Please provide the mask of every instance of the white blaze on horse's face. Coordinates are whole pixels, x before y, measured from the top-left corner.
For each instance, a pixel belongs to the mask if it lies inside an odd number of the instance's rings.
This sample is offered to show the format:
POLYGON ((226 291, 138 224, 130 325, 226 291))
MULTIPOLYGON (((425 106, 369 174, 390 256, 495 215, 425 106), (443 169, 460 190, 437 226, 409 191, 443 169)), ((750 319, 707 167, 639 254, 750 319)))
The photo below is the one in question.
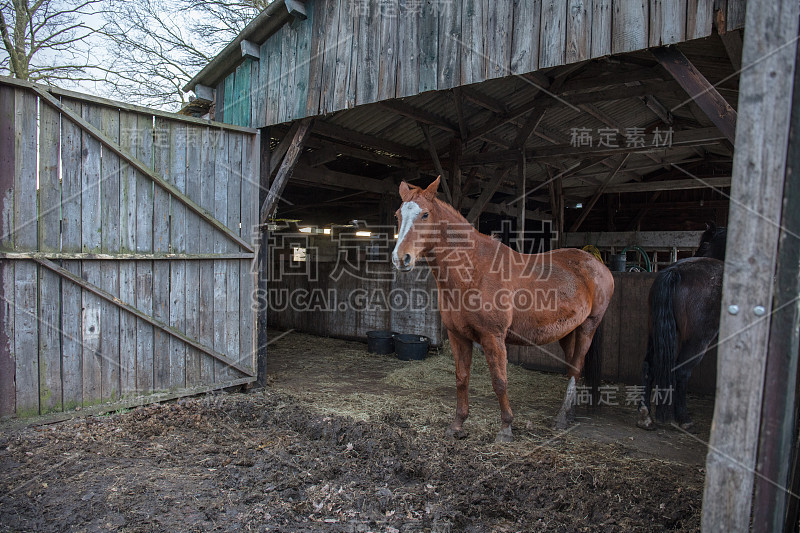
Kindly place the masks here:
POLYGON ((402 204, 400 211, 400 226, 396 245, 393 251, 392 257, 395 268, 402 271, 407 271, 413 268, 415 260, 409 253, 403 253, 402 260, 399 256, 401 248, 408 234, 423 210, 415 201, 410 201, 402 204))

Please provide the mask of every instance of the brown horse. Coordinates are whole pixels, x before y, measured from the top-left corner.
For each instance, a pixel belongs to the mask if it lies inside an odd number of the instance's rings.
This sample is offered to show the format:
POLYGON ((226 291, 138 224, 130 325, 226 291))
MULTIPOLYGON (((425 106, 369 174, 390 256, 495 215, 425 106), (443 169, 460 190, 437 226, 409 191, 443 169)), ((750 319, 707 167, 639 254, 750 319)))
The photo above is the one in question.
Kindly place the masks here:
POLYGON ((456 369, 457 403, 455 418, 447 433, 457 437, 463 435, 462 426, 468 415, 468 390, 473 344, 478 342, 483 348, 501 410, 501 428, 496 441, 507 442, 513 439, 511 426, 513 417, 507 393, 506 344, 539 345, 559 341, 564 352, 569 382, 564 403, 556 418, 556 426, 563 429, 575 414, 576 386, 594 335, 611 299, 614 286, 612 275, 603 263, 590 254, 577 249, 563 249, 541 254, 521 254, 490 237, 479 233, 451 206, 436 198, 439 178, 425 189, 402 183, 399 190, 403 203, 397 213, 399 232, 392 259, 397 270, 410 271, 420 257, 425 256, 437 281, 440 312, 453 352, 456 369))

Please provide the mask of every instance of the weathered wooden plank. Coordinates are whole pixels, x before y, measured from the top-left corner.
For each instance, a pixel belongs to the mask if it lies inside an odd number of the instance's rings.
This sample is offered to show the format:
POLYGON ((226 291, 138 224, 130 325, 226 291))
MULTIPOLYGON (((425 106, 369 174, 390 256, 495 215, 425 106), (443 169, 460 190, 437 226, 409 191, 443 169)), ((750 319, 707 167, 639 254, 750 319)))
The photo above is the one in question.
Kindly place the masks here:
MULTIPOLYGON (((201 343, 207 346, 213 346, 214 340, 214 291, 215 287, 214 268, 214 260, 199 261, 199 303, 197 311, 198 319, 198 338, 201 343)), ((205 129, 202 135, 202 145, 200 157, 201 166, 200 171, 199 197, 200 205, 209 211, 213 213, 216 163, 217 131, 205 129)), ((200 361, 200 379, 202 383, 211 383, 215 380, 214 369, 214 361, 202 354, 200 361)), ((199 250, 204 253, 213 253, 215 233, 203 227, 199 235, 199 250)))
POLYGON ((566 62, 571 63, 584 60, 592 57, 591 52, 594 8, 594 4, 593 0, 569 0, 567 7, 566 40, 566 62))
MULTIPOLYGON (((136 171, 129 164, 121 164, 120 173, 119 203, 120 207, 120 250, 129 253, 136 252, 136 216, 137 180, 136 171)), ((119 312, 120 396, 136 394, 136 335, 137 329, 135 317, 129 313, 119 312)), ((119 263, 119 297, 125 304, 136 305, 136 263, 132 261, 119 263)), ((136 153, 138 149, 137 115, 133 113, 120 112, 120 145, 130 153, 136 153)), ((63 284, 65 293, 74 287, 70 284, 63 284)))
POLYGON ((461 66, 460 64, 461 86, 486 80, 487 61, 488 57, 486 53, 487 45, 486 41, 487 35, 487 16, 486 12, 487 4, 486 0, 465 0, 462 13, 462 36, 464 45, 460 54, 461 66))
MULTIPOLYGON (((229 136, 225 134, 219 134, 214 140, 215 163, 213 181, 213 196, 210 200, 215 218, 222 221, 228 221, 228 183, 230 174, 237 172, 229 155, 229 136)), ((212 307, 213 347, 217 352, 226 353, 228 324, 227 315, 227 262, 223 260, 213 260, 213 284, 206 289, 212 292, 212 307)), ((209 244, 213 247, 207 252, 220 253, 226 251, 227 245, 221 235, 214 233, 209 244)), ((227 375, 223 376, 224 367, 216 360, 214 366, 214 379, 227 379, 227 375)), ((238 233, 238 219, 235 226, 238 233)), ((241 169, 241 159, 238 165, 241 169)))
POLYGON ((326 43, 324 32, 327 21, 327 0, 320 0, 309 6, 311 21, 309 38, 310 42, 308 64, 309 71, 307 96, 304 105, 303 116, 316 116, 320 111, 321 98, 323 79, 322 75, 326 43))
POLYGON ((511 2, 489 2, 487 9, 487 53, 488 57, 487 74, 487 79, 491 79, 510 75, 511 48, 512 49, 513 6, 511 2))
MULTIPOLYGON (((181 331, 186 331, 186 305, 184 301, 186 295, 186 261, 171 261, 170 266, 169 305, 169 325, 181 331)), ((186 193, 187 167, 187 137, 188 129, 184 124, 172 124, 169 147, 170 151, 170 180, 181 192, 186 193)), ((173 388, 186 386, 186 344, 170 336, 169 343, 169 378, 168 387, 173 388)), ((187 215, 185 207, 179 202, 171 203, 170 232, 171 237, 170 250, 175 253, 185 253, 187 249, 187 234, 188 228, 186 222, 187 215)))
MULTIPOLYGON (((145 176, 137 171, 136 198, 136 252, 153 252, 154 184, 145 176)), ((145 320, 137 319, 136 350, 136 384, 139 393, 145 393, 153 390, 154 367, 153 363, 154 335, 153 326, 145 320)), ((136 261, 136 307, 150 316, 153 312, 153 261, 136 261)), ((152 117, 139 114, 137 122, 137 150, 136 155, 139 161, 149 168, 153 168, 153 128, 152 117)))
MULTIPOLYGON (((380 23, 380 42, 381 56, 378 65, 378 100, 387 100, 395 97, 397 81, 396 77, 397 73, 399 37, 397 31, 399 26, 400 0, 386 0, 380 3, 381 14, 380 23)), ((362 26, 361 33, 373 30, 362 26)))
POLYGON ((398 37, 396 87, 395 97, 403 97, 416 94, 419 89, 420 36, 421 13, 424 4, 416 0, 400 0, 399 6, 400 12, 398 23, 398 37))
POLYGON ((436 0, 425 0, 420 20, 419 39, 419 93, 437 89, 438 84, 439 38, 439 7, 440 3, 436 0))
MULTIPOLYGON (((61 115, 61 140, 62 190, 61 209, 62 213, 61 228, 61 251, 66 252, 81 252, 81 131, 77 124, 61 115)), ((79 287, 62 284, 61 334, 62 358, 62 389, 64 410, 70 410, 83 404, 81 325, 82 312, 81 291, 79 287)), ((63 268, 79 276, 81 275, 81 261, 63 261, 63 268)), ((81 105, 78 101, 62 99, 63 104, 80 113, 81 105)))
POLYGON ((601 57, 611 54, 612 44, 612 0, 592 0, 592 8, 591 45, 591 57, 601 57))
POLYGON ((236 112, 235 76, 235 71, 226 76, 223 83, 223 96, 222 100, 223 104, 222 109, 222 118, 226 123, 233 124, 237 121, 236 112))
POLYGON ((340 37, 339 34, 339 21, 340 15, 339 4, 347 0, 326 0, 325 5, 325 25, 323 30, 325 43, 323 55, 322 76, 320 107, 320 112, 324 114, 336 109, 335 98, 337 58, 337 48, 340 37))
POLYGON ((296 89, 296 78, 298 66, 297 46, 298 40, 298 27, 294 25, 285 25, 282 30, 282 37, 280 54, 281 60, 280 99, 278 110, 278 122, 286 122, 291 120, 294 114, 296 99, 295 91, 296 89))
MULTIPOLYGON (((61 186, 59 174, 60 116, 58 111, 48 106, 42 106, 40 110, 39 161, 38 250, 49 252, 59 252, 61 244, 60 225, 61 195, 61 186)), ((39 383, 40 413, 62 411, 61 358, 60 320, 61 302, 61 285, 58 276, 42 268, 39 273, 39 296, 40 308, 39 337, 39 383)))
POLYGON ((729 31, 745 27, 745 18, 747 2, 746 0, 728 0, 727 5, 726 26, 726 30, 729 31))
POLYGON ((293 104, 290 113, 292 118, 301 118, 307 116, 306 111, 310 90, 311 64, 313 49, 316 44, 311 41, 314 37, 314 13, 313 9, 309 9, 306 20, 299 23, 297 35, 297 44, 294 89, 292 98, 293 104))
POLYGON ((714 16, 714 0, 688 0, 686 27, 686 39, 689 40, 705 37, 712 33, 714 16))
POLYGON ((258 76, 253 78, 253 83, 251 90, 256 96, 254 103, 255 112, 253 126, 261 128, 267 126, 267 93, 269 89, 269 40, 262 43, 260 50, 260 56, 258 68, 258 76))
MULTIPOLYGON (((81 184, 81 251, 88 253, 96 253, 101 251, 101 188, 102 174, 100 141, 82 131, 81 142, 82 147, 81 184)), ((83 405, 87 406, 102 400, 101 378, 102 356, 100 348, 101 312, 101 301, 95 296, 86 292, 82 292, 81 338, 83 355, 83 405)), ((83 119, 98 129, 101 125, 101 107, 84 103, 81 112, 83 119)), ((101 281, 100 263, 88 262, 81 265, 82 277, 91 283, 99 285, 101 281)))
POLYGON ((649 46, 658 46, 685 41, 686 30, 687 6, 686 1, 654 0, 650 0, 650 23, 649 46))
POLYGON ((260 104, 260 98, 264 95, 260 90, 260 60, 252 60, 250 64, 250 85, 248 89, 250 97, 250 109, 249 113, 250 117, 249 125, 253 127, 263 127, 263 113, 260 104))
POLYGON ((267 74, 267 81, 264 90, 266 94, 265 124, 270 125, 278 122, 278 113, 280 94, 281 61, 280 52, 281 36, 284 30, 283 26, 263 44, 262 61, 266 54, 267 74))
POLYGON ((539 65, 539 51, 541 16, 541 0, 513 0, 513 13, 514 23, 512 28, 510 69, 512 74, 523 74, 537 70, 539 65))
POLYGON ((462 29, 461 22, 462 2, 438 2, 437 8, 439 12, 438 23, 439 27, 438 32, 437 85, 438 90, 448 89, 457 86, 460 80, 460 63, 459 58, 462 48, 462 29))
POLYGON ((384 60, 381 55, 382 51, 378 44, 382 42, 381 33, 382 20, 381 5, 377 2, 365 2, 358 5, 355 11, 355 16, 358 20, 358 26, 364 30, 358 32, 356 38, 360 56, 357 66, 356 82, 357 86, 356 99, 356 105, 374 102, 378 100, 378 64, 384 60))
MULTIPOLYGON (((16 416, 23 416, 39 413, 39 401, 38 316, 38 274, 36 265, 28 261, 22 261, 15 264, 14 281, 14 340, 16 396, 16 416)), ((13 205, 14 249, 24 251, 37 250, 38 243, 36 183, 37 177, 37 97, 24 89, 17 89, 15 100, 15 131, 16 135, 15 152, 15 172, 13 192, 13 205)))
MULTIPOLYGON (((226 280, 223 316, 218 318, 216 314, 218 302, 215 297, 215 320, 217 328, 225 328, 224 344, 218 350, 232 359, 240 361, 239 349, 240 345, 239 303, 240 293, 240 276, 239 261, 225 260, 220 260, 221 267, 225 269, 225 276, 226 280)), ((228 147, 227 152, 228 166, 230 170, 227 177, 227 191, 219 191, 226 195, 221 199, 225 204, 225 213, 228 226, 241 232, 241 197, 243 182, 243 135, 226 135, 228 147)), ((227 379, 237 377, 227 366, 222 366, 217 373, 217 379, 227 379)), ((221 245, 231 251, 233 247, 223 240, 221 245)), ((220 197, 216 196, 215 201, 220 201, 220 197)))
MULTIPOLYGON (((255 156, 260 151, 261 142, 260 135, 245 137, 243 141, 243 153, 242 157, 243 167, 240 201, 241 235, 243 239, 255 245, 255 239, 260 236, 258 225, 259 193, 259 158, 255 156)), ((254 306, 256 282, 257 263, 255 259, 236 262, 239 269, 239 340, 238 359, 240 363, 256 370, 255 361, 256 350, 255 339, 255 316, 254 306)))
MULTIPOLYGON (((15 129, 16 125, 15 104, 15 90, 12 86, 0 85, 0 249, 7 251, 13 249, 13 198, 15 159, 15 129)), ((0 261, 0 416, 5 417, 14 415, 16 406, 16 394, 14 378, 15 368, 13 339, 14 311, 14 266, 12 261, 0 261)))
POLYGON ((612 53, 622 53, 647 48, 649 22, 647 0, 613 0, 612 31, 612 53))
POLYGON ((736 140, 728 231, 729 242, 736 243, 736 253, 726 254, 719 337, 718 368, 718 385, 706 467, 706 477, 702 513, 702 526, 705 531, 719 530, 741 532, 750 530, 752 493, 757 462, 758 437, 769 333, 773 311, 774 285, 785 181, 797 179, 786 171, 793 95, 796 88, 797 42, 800 5, 794 0, 771 1, 751 0, 748 5, 742 64, 750 66, 741 73, 738 112, 745 127, 739 130, 736 140), (739 313, 729 312, 731 304, 738 306, 739 313))
POLYGON ((543 0, 541 14, 539 57, 539 67, 542 68, 564 64, 566 55, 566 3, 558 0, 543 0))
POLYGON ((251 125, 251 74, 252 66, 257 64, 253 59, 247 59, 236 69, 235 91, 237 95, 238 125, 247 126, 251 125))
MULTIPOLYGON (((203 159, 208 150, 207 140, 205 147, 203 143, 204 128, 191 127, 187 129, 186 177, 185 179, 186 195, 199 204, 201 196, 200 191, 203 169, 207 163, 203 159)), ((201 290, 199 269, 200 261, 191 261, 186 263, 185 285, 186 289, 183 297, 185 301, 185 330, 188 337, 199 339, 199 295, 201 290)), ((201 251, 200 242, 201 222, 197 215, 187 210, 185 220, 186 227, 185 236, 185 245, 187 253, 197 253, 201 251)), ((186 373, 185 380, 186 386, 195 386, 202 383, 201 370, 201 356, 197 349, 186 346, 186 373)))
MULTIPOLYGON (((170 251, 170 194, 160 186, 155 186, 153 201, 153 253, 165 253, 170 251)), ((166 261, 153 262, 153 316, 162 322, 169 323, 170 297, 170 262, 166 261)), ((155 123, 153 152, 154 168, 160 175, 169 176, 172 169, 170 144, 173 139, 172 128, 177 126, 171 122, 156 116, 155 123)), ((153 385, 155 390, 162 390, 169 387, 170 379, 170 337, 165 332, 155 329, 154 334, 154 346, 153 350, 154 366, 154 378, 153 385)))
MULTIPOLYGON (((120 252, 120 187, 121 183, 120 160, 116 154, 105 152, 102 159, 101 210, 101 253, 116 254, 120 252)), ((102 357, 101 368, 101 389, 103 401, 113 401, 119 399, 120 387, 120 313, 118 308, 108 302, 102 301, 101 306, 102 325, 100 343, 102 357)), ((100 263, 101 279, 100 288, 119 297, 119 264, 114 261, 104 261, 100 263)), ((101 132, 116 142, 120 142, 120 116, 118 110, 104 107, 101 111, 101 132)))

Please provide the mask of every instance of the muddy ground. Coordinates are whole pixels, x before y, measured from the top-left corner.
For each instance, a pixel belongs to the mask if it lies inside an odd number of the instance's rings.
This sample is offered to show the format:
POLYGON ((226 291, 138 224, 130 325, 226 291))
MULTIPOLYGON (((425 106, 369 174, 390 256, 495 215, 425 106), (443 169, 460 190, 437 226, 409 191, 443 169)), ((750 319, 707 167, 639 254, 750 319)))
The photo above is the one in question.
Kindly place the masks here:
POLYGON ((270 386, 257 391, 220 393, 108 415, 20 429, 0 428, 0 530, 15 531, 595 531, 699 531, 705 449, 711 410, 709 399, 689 398, 699 431, 691 436, 669 426, 649 433, 635 428, 632 406, 605 406, 599 411, 579 410, 578 423, 565 433, 550 428, 565 386, 564 377, 512 368, 509 373, 511 402, 515 412, 515 443, 502 445, 491 442, 499 426, 497 407, 481 359, 475 358, 468 437, 454 442, 443 435, 455 405, 451 360, 447 355, 433 355, 424 362, 401 362, 388 356, 368 355, 363 345, 290 333, 270 345, 270 386))

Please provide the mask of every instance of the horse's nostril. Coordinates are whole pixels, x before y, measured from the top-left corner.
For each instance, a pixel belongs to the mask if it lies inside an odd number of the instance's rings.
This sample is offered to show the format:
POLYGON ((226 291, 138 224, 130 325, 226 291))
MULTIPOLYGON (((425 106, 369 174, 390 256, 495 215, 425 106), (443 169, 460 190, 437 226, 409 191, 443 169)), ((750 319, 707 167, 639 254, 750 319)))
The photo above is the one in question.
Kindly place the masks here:
POLYGON ((404 266, 409 266, 411 263, 411 258, 410 254, 405 254, 403 258, 403 262, 404 266))

